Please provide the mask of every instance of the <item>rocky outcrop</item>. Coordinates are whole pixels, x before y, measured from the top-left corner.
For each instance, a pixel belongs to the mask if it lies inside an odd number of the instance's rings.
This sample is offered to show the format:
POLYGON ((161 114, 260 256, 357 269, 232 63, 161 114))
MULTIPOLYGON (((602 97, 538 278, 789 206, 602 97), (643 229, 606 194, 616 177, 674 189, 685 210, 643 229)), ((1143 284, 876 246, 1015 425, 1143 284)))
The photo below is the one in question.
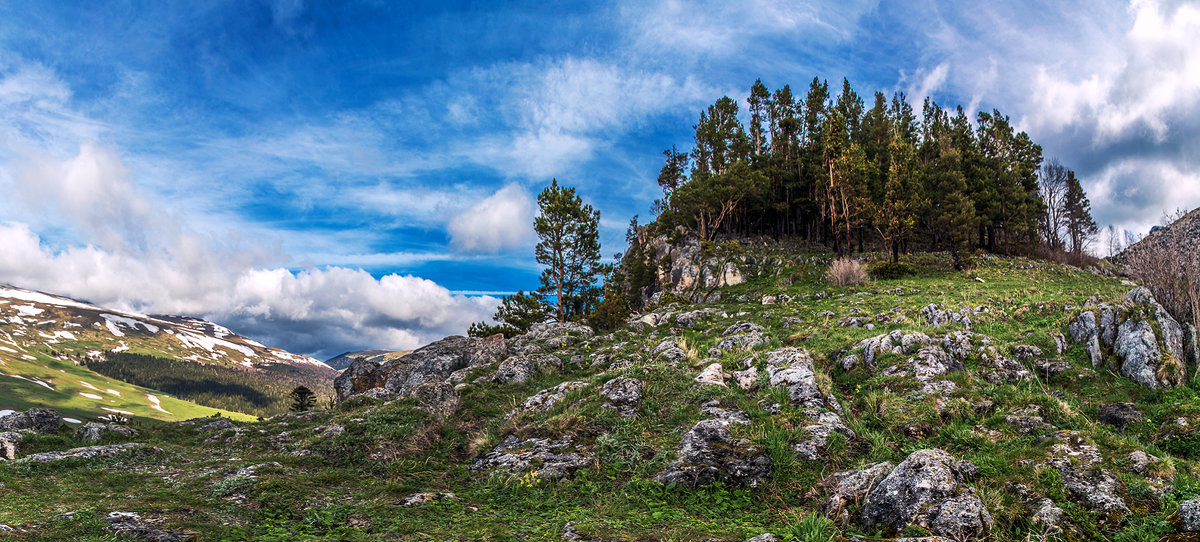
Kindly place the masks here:
POLYGON ((595 332, 588 326, 581 324, 569 322, 546 322, 535 324, 524 334, 513 337, 507 341, 507 353, 523 355, 553 351, 588 339, 594 336, 595 332))
POLYGON ((45 434, 58 434, 61 418, 55 410, 47 408, 32 408, 25 412, 17 412, 0 418, 0 431, 30 431, 45 434))
POLYGON ((968 332, 971 328, 971 322, 970 318, 972 311, 966 307, 957 312, 945 309, 940 304, 932 303, 921 309, 921 314, 930 327, 940 328, 950 324, 961 324, 968 332))
POLYGON ((1193 499, 1181 503, 1178 510, 1177 515, 1180 531, 1192 533, 1200 532, 1200 499, 1193 499))
POLYGON ((1126 428, 1129 424, 1139 422, 1143 420, 1143 415, 1139 409, 1132 403, 1123 403, 1112 403, 1100 405, 1098 418, 1100 422, 1108 424, 1121 429, 1126 428))
POLYGON ((500 363, 492 379, 496 383, 505 384, 525 382, 534 376, 545 370, 556 370, 562 368, 562 362, 558 357, 547 354, 514 355, 500 363))
POLYGON ((829 487, 828 498, 821 508, 821 512, 828 517, 837 521, 844 521, 849 519, 849 510, 853 505, 861 503, 868 493, 875 485, 893 471, 895 465, 889 462, 881 462, 867 465, 859 469, 840 472, 831 475, 822 482, 823 486, 829 487))
POLYGON ((657 267, 656 284, 644 293, 644 301, 649 302, 661 297, 661 292, 667 291, 687 298, 693 302, 703 302, 711 291, 719 288, 743 283, 746 279, 741 267, 754 263, 748 256, 732 255, 724 256, 704 249, 701 237, 681 226, 671 235, 663 235, 647 239, 643 236, 640 241, 647 245, 649 262, 657 267))
POLYGON ((110 512, 104 519, 106 531, 137 540, 142 540, 156 542, 174 542, 194 539, 194 534, 185 532, 177 532, 161 530, 147 525, 137 512, 110 512))
POLYGON ((1186 377, 1184 364, 1186 360, 1184 328, 1157 302, 1147 288, 1139 287, 1129 292, 1120 307, 1115 308, 1105 304, 1090 304, 1068 325, 1071 336, 1076 343, 1083 345, 1094 367, 1103 365, 1106 349, 1110 349, 1118 363, 1120 373, 1148 389, 1172 388, 1183 384, 1186 377))
POLYGON ((849 439, 855 438, 856 434, 843 423, 841 406, 834 397, 821 390, 816 377, 816 369, 810 354, 804 349, 788 347, 768 353, 766 369, 769 385, 787 387, 790 401, 802 410, 803 414, 810 420, 803 428, 807 437, 792 447, 803 460, 818 460, 824 456, 829 439, 836 432, 849 439))
POLYGON ((575 471, 589 464, 590 458, 578 449, 569 435, 555 439, 539 438, 520 439, 514 435, 510 435, 490 452, 473 463, 472 470, 498 470, 514 474, 529 472, 538 479, 553 480, 565 478, 575 471))
POLYGON ((436 381, 432 382, 424 382, 411 389, 406 395, 418 399, 417 409, 430 413, 437 419, 442 420, 456 412, 460 404, 460 399, 452 384, 444 381, 436 381))
POLYGON ((618 377, 606 383, 601 389, 600 394, 608 400, 600 406, 602 408, 614 411, 627 418, 636 416, 643 398, 642 391, 645 383, 638 379, 623 377, 618 377))
POLYGON ((63 451, 46 452, 30 455, 14 461, 14 464, 31 463, 47 463, 70 459, 90 459, 104 457, 110 457, 128 451, 132 451, 139 454, 145 454, 153 452, 162 452, 162 450, 139 443, 121 444, 75 448, 63 451))
POLYGON ((937 448, 915 451, 873 487, 867 495, 861 513, 861 521, 868 528, 881 528, 890 533, 902 532, 908 525, 920 525, 935 534, 960 539, 969 536, 982 536, 995 523, 974 490, 966 484, 964 469, 949 453, 937 448))
POLYGON ((715 409, 708 412, 716 417, 698 422, 685 434, 679 449, 677 458, 666 470, 656 477, 658 481, 692 487, 707 485, 717 481, 753 487, 757 486, 770 475, 770 459, 763 450, 746 440, 732 438, 730 430, 731 424, 748 424, 749 420, 743 412, 715 409))
POLYGON ((885 368, 880 372, 884 376, 912 375, 922 386, 922 391, 927 394, 948 394, 958 387, 953 382, 940 377, 951 372, 964 370, 967 357, 977 353, 986 366, 980 374, 983 378, 994 383, 1015 382, 1030 380, 1033 376, 1023 365, 1004 355, 995 346, 996 340, 988 336, 971 332, 957 331, 938 338, 914 331, 898 330, 866 339, 854 345, 838 362, 844 370, 852 370, 861 363, 871 372, 878 370, 876 361, 881 354, 896 354, 909 357, 904 361, 885 368))
POLYGON ((568 381, 547 389, 542 390, 531 396, 504 416, 506 420, 520 415, 546 412, 560 402, 571 392, 586 386, 587 382, 579 381, 568 381))
POLYGON ((132 437, 138 435, 137 431, 127 426, 111 422, 104 424, 93 422, 89 422, 78 428, 77 433, 84 442, 96 442, 100 440, 104 433, 113 433, 128 437, 132 437))
POLYGON ((0 432, 0 460, 12 460, 16 459, 18 451, 18 445, 24 440, 24 434, 19 432, 0 432))

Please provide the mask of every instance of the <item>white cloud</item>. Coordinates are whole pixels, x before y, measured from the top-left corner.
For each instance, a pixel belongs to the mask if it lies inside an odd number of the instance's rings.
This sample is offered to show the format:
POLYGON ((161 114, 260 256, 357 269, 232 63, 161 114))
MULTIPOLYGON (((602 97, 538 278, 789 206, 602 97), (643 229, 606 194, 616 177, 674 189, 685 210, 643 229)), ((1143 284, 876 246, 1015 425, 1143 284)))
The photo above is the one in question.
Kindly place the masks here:
POLYGON ((76 230, 89 241, 55 250, 27 223, 11 222, 0 225, 0 281, 80 298, 103 305, 142 312, 190 314, 211 318, 266 343, 305 353, 330 356, 345 350, 369 347, 402 349, 415 347, 449 334, 462 333, 471 322, 487 319, 497 302, 496 298, 459 296, 431 281, 411 276, 388 275, 377 279, 361 269, 334 267, 287 270, 288 258, 267 247, 245 242, 224 242, 191 230, 186 221, 163 209, 137 191, 115 152, 90 144, 81 146, 79 154, 59 161, 40 156, 14 176, 16 200, 33 210, 54 210, 48 222, 76 230))
POLYGON ((490 196, 473 205, 452 219, 449 223, 447 229, 451 236, 451 244, 461 252, 494 254, 507 250, 526 246, 531 238, 534 207, 530 194, 518 184, 509 184, 490 196))

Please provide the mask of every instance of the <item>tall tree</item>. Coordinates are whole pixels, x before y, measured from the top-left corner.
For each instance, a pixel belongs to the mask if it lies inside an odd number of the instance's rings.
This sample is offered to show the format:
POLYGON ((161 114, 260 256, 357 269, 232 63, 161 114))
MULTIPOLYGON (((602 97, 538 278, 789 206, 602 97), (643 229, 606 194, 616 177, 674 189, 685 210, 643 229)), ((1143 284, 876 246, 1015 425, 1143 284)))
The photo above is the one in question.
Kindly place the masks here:
POLYGON ((1067 174, 1063 208, 1065 217, 1065 227, 1072 252, 1082 264, 1082 256, 1086 246, 1095 236, 1098 231, 1097 225, 1091 214, 1090 204, 1079 181, 1075 176, 1073 171, 1068 171, 1067 174))
POLYGON ((540 239, 535 250, 536 261, 546 267, 540 277, 541 285, 537 294, 550 299, 554 317, 561 322, 577 319, 597 303, 600 293, 596 284, 600 271, 600 246, 598 238, 599 212, 587 205, 577 196, 573 187, 560 187, 556 180, 538 195, 539 214, 535 219, 535 231, 540 239))
POLYGON ((886 177, 883 197, 874 204, 874 224, 887 249, 891 252, 893 262, 898 262, 901 245, 913 229, 916 223, 915 213, 920 205, 917 192, 919 167, 914 146, 896 134, 893 138, 890 147, 890 161, 886 177))
POLYGON ((750 137, 753 147, 753 153, 755 157, 762 156, 768 145, 766 129, 764 123, 770 115, 771 99, 771 94, 761 80, 756 80, 752 87, 748 101, 751 116, 750 131, 750 137))
POLYGON ((304 386, 298 386, 289 393, 289 397, 293 402, 289 409, 294 412, 304 412, 310 410, 316 405, 317 399, 315 394, 308 388, 304 386))
POLYGON ((1064 197, 1067 187, 1067 169, 1056 159, 1052 159, 1041 168, 1039 178, 1040 192, 1045 208, 1040 221, 1040 227, 1043 240, 1048 249, 1055 250, 1062 250, 1062 234, 1065 216, 1064 197))

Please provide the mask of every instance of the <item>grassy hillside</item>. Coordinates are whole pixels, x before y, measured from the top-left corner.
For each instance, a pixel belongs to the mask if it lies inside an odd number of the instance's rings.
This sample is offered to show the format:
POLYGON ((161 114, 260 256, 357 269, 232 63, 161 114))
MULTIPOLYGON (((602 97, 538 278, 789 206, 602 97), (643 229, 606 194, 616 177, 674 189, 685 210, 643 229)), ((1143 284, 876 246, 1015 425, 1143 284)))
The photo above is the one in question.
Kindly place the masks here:
MULTIPOLYGON (((850 514, 828 518, 820 512, 831 491, 828 475, 880 461, 899 463, 917 449, 940 448, 976 467, 968 480, 995 521, 986 540, 1189 540, 1171 524, 1180 501, 1200 496, 1195 447, 1200 404, 1195 387, 1148 391, 1108 368, 1093 369, 1079 345, 1057 356, 1053 334, 1063 333, 1089 297, 1118 304, 1131 286, 1072 268, 1019 258, 979 257, 980 267, 969 274, 952 272, 944 254, 909 258, 916 275, 849 287, 830 287, 820 280, 828 254, 787 254, 791 263, 723 290, 721 303, 656 307, 653 318, 553 351, 564 364, 517 385, 491 382, 496 366, 474 368, 459 391, 460 408, 443 421, 415 408, 415 398, 389 403, 357 397, 330 411, 280 417, 212 434, 190 427, 139 420, 137 440, 161 449, 147 454, 40 466, 0 464, 0 523, 23 529, 14 539, 112 539, 102 518, 112 511, 138 512, 147 525, 214 540, 560 540, 569 521, 583 539, 740 541, 767 532, 786 540, 837 540, 884 535, 854 519, 861 502, 849 503, 850 514), (1034 377, 1013 383, 990 381, 990 367, 978 354, 944 377, 957 386, 945 395, 927 392, 911 375, 842 367, 838 363, 859 341, 898 329, 940 336, 964 329, 960 323, 933 329, 920 313, 929 303, 971 312, 971 331, 992 337, 999 351, 1023 344, 1040 348, 1046 359, 1020 362, 1034 377), (731 425, 731 432, 770 457, 770 475, 757 488, 722 482, 696 488, 654 481, 676 458, 685 435, 714 401, 723 409, 744 411, 750 423, 731 425), (770 353, 793 345, 812 354, 821 391, 837 399, 853 437, 831 435, 819 460, 802 459, 793 448, 811 437, 810 420, 781 387, 771 387, 761 375, 757 389, 697 384, 694 379, 705 365, 718 362, 727 373, 763 364, 770 353), (507 438, 569 439, 583 466, 559 481, 532 474, 471 467, 507 438), (1129 512, 1099 515, 1066 490, 1060 472, 1046 464, 1063 451, 1092 449, 1099 455, 1097 466, 1114 475, 1129 512), (645 384, 635 418, 604 408, 601 386, 619 377, 636 378, 645 384), (762 326, 765 343, 706 359, 730 326, 745 322, 762 326), (583 382, 545 412, 508 413, 535 393, 567 381, 583 382), (1145 417, 1120 429, 1098 422, 1100 404, 1134 402, 1145 417), (1062 532, 1049 532, 1028 504, 1044 497, 1063 511, 1062 532), (668 337, 677 341, 687 358, 671 362, 651 354, 668 337), (401 504, 415 492, 452 492, 454 496, 415 506, 401 504), (1129 453, 1140 450, 1159 458, 1150 468, 1135 469, 1129 453), (679 324, 680 313, 713 308, 690 328, 679 324), (876 329, 854 328, 852 319, 868 316, 876 329)), ((35 437, 21 454, 82 445, 70 437, 35 437)), ((875 362, 881 368, 905 361, 898 354, 885 354, 875 362)), ((926 536, 928 531, 914 526, 897 535, 926 536)))

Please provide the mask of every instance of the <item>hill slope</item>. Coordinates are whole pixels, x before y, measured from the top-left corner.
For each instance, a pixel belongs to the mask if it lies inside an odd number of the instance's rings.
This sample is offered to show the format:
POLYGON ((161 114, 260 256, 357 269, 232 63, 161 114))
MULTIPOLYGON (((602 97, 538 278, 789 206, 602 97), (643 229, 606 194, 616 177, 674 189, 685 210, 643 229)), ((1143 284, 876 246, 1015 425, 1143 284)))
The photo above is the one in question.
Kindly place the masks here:
POLYGON ((214 409, 180 401, 158 391, 132 385, 97 373, 86 366, 121 353, 141 354, 193 363, 236 368, 248 374, 283 370, 316 388, 324 389, 337 372, 315 359, 268 347, 208 321, 180 316, 149 316, 122 312, 55 295, 0 284, 0 410, 24 410, 33 406, 52 406, 77 419, 115 412, 159 419, 180 419, 213 413, 214 409))
MULTIPOLYGON (((715 302, 660 304, 606 335, 573 325, 546 325, 511 340, 448 338, 386 363, 358 362, 337 380, 345 399, 336 408, 229 427, 140 423, 139 447, 121 451, 116 459, 76 459, 51 464, 0 464, 1 520, 24 538, 81 538, 134 527, 196 534, 207 540, 711 540, 740 542, 768 532, 782 540, 855 540, 942 535, 924 540, 1195 540, 1187 522, 1200 494, 1200 398, 1194 386, 1195 362, 1176 339, 1171 321, 1140 289, 1061 265, 982 255, 972 276, 953 272, 945 255, 912 256, 917 275, 845 288, 822 283, 828 253, 754 256, 784 263, 745 271, 742 283, 721 288, 715 302)), ((71 437, 29 436, 19 455, 83 445, 71 437)), ((110 434, 102 444, 130 441, 110 434)))

